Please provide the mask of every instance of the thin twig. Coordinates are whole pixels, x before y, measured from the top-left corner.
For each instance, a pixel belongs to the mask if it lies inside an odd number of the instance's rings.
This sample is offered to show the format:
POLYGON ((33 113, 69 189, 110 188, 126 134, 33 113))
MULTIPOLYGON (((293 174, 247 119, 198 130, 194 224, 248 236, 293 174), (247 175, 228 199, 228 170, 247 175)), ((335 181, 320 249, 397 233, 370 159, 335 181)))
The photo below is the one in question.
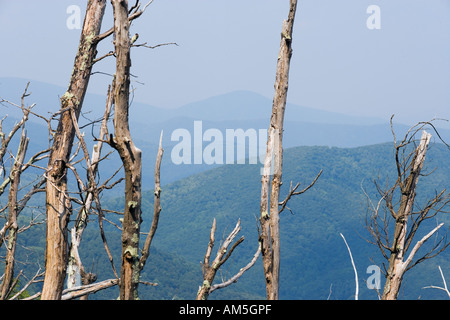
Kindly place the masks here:
POLYGON ((423 289, 427 288, 431 288, 438 289, 445 291, 449 297, 450 299, 450 291, 448 289, 445 277, 440 266, 438 266, 441 276, 443 281, 444 287, 432 286, 423 287, 423 289))
POLYGON ((320 170, 320 171, 313 181, 314 182, 311 182, 309 186, 300 191, 296 191, 300 184, 298 182, 294 188, 292 188, 292 181, 291 184, 290 189, 288 194, 284 200, 278 203, 282 207, 279 209, 279 213, 281 213, 285 209, 288 202, 291 198, 292 196, 299 195, 304 193, 312 187, 313 187, 321 175, 323 171, 324 170, 320 170))
POLYGON ((352 265, 354 270, 355 276, 355 287, 356 285, 355 292, 355 300, 358 300, 359 288, 359 284, 357 271, 355 265, 350 248, 348 245, 344 236, 341 232, 340 234, 344 241, 349 253, 352 265))

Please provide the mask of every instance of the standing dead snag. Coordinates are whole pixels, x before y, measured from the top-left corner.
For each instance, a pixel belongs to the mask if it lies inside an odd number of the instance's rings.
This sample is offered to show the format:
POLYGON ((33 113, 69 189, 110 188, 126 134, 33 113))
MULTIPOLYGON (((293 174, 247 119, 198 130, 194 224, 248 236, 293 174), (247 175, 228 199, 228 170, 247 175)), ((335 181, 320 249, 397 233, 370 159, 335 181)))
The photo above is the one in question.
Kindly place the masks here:
POLYGON ((26 136, 25 128, 23 128, 17 155, 10 175, 11 180, 8 201, 8 206, 9 214, 8 221, 9 235, 8 242, 6 247, 5 272, 2 284, 1 285, 0 300, 5 300, 8 296, 13 286, 12 284, 14 275, 15 255, 17 234, 19 229, 17 221, 18 211, 18 202, 17 195, 19 190, 19 186, 21 173, 21 169, 27 149, 29 140, 26 136))
POLYGON ((297 5, 297 0, 291 0, 288 20, 284 20, 281 36, 280 52, 278 57, 274 97, 273 102, 272 113, 268 133, 267 148, 262 179, 260 215, 260 222, 261 226, 260 235, 261 248, 263 259, 263 265, 265 277, 267 299, 272 300, 278 300, 280 255, 279 214, 279 194, 282 176, 282 143, 284 116, 287 97, 290 63, 292 52, 291 46, 294 21, 297 5), (272 157, 273 159, 273 171, 272 184, 270 185, 270 172, 272 165, 272 157), (270 190, 270 209, 269 206, 269 188, 270 190))
POLYGON ((279 295, 280 253, 279 213, 286 208, 286 204, 292 196, 301 194, 305 192, 314 185, 321 174, 321 171, 314 180, 308 187, 297 193, 298 183, 294 188, 290 188, 289 193, 285 200, 279 202, 280 189, 282 182, 282 175, 283 153, 282 142, 284 126, 284 117, 287 98, 289 76, 290 62, 292 54, 292 38, 294 22, 297 6, 297 0, 290 0, 290 6, 288 19, 284 21, 281 34, 281 42, 277 65, 275 88, 270 124, 268 132, 268 136, 266 153, 262 178, 260 214, 260 224, 261 228, 259 238, 263 260, 263 267, 265 276, 267 300, 277 300, 279 295), (272 180, 269 179, 272 173, 272 180))
POLYGON ((141 150, 136 147, 132 141, 128 123, 129 103, 130 69, 131 65, 129 32, 130 24, 128 18, 128 1, 112 0, 114 16, 114 24, 116 63, 114 102, 114 125, 115 135, 111 142, 112 146, 118 151, 125 170, 125 205, 123 221, 121 269, 119 286, 121 300, 132 300, 138 298, 137 290, 139 282, 140 267, 139 262, 139 239, 141 220, 141 150))
MULTIPOLYGON (((5 242, 6 246, 5 267, 4 274, 0 276, 1 281, 0 288, 0 301, 9 298, 11 292, 18 283, 19 279, 22 275, 22 269, 14 279, 15 270, 14 269, 16 265, 15 260, 16 246, 18 235, 34 225, 43 223, 37 219, 40 215, 31 219, 28 224, 19 227, 18 222, 19 215, 26 206, 31 197, 37 193, 42 191, 41 186, 45 183, 45 179, 41 178, 37 179, 38 182, 24 194, 18 197, 19 192, 24 192, 25 186, 20 186, 21 176, 30 166, 36 166, 36 163, 48 157, 48 149, 39 151, 35 154, 26 162, 24 161, 29 143, 29 138, 27 137, 25 127, 30 115, 34 115, 43 118, 32 111, 35 104, 25 107, 25 98, 29 96, 27 92, 29 84, 28 83, 21 98, 21 104, 16 104, 10 101, 0 98, 0 103, 7 103, 11 106, 22 110, 23 116, 12 128, 8 133, 3 131, 3 122, 7 117, 0 119, 0 173, 3 177, 3 181, 0 185, 0 196, 9 188, 7 206, 0 209, 0 214, 7 210, 6 221, 0 229, 0 248, 5 242), (20 128, 22 130, 18 145, 15 157, 9 149, 13 139, 19 131, 20 128), (11 164, 9 172, 4 157, 6 153, 9 153, 11 158, 11 164)), ((25 290, 22 288, 19 292, 25 290)))
POLYGON ((378 183, 375 183, 381 198, 377 206, 370 206, 371 215, 366 223, 367 228, 373 239, 372 243, 376 244, 380 249, 384 257, 388 262, 388 268, 386 272, 386 281, 381 299, 386 300, 393 300, 397 299, 405 272, 421 262, 436 255, 445 250, 449 243, 444 244, 439 250, 444 238, 437 242, 430 251, 413 263, 416 253, 423 244, 442 227, 442 223, 425 235, 409 250, 414 237, 422 222, 435 216, 445 208, 450 202, 450 194, 445 194, 445 189, 427 202, 426 206, 415 211, 418 206, 415 203, 418 180, 422 170, 431 135, 424 130, 419 143, 409 154, 406 150, 414 140, 414 136, 423 128, 424 124, 421 126, 411 128, 400 143, 395 142, 395 157, 397 172, 397 178, 395 184, 390 188, 382 189, 378 183), (389 232, 390 228, 389 216, 394 219, 394 228, 391 240, 389 232), (383 202, 385 210, 383 216, 380 209, 383 202))
MULTIPOLYGON (((149 248, 156 230, 161 209, 159 203, 159 199, 161 190, 159 184, 159 174, 163 150, 161 146, 162 134, 160 141, 155 170, 155 207, 153 221, 141 258, 139 258, 139 244, 140 226, 142 221, 141 214, 141 161, 142 153, 134 144, 132 140, 128 122, 129 104, 130 69, 131 65, 130 52, 131 43, 129 34, 130 20, 134 14, 129 17, 128 0, 112 0, 114 15, 114 23, 116 66, 114 98, 114 125, 115 135, 109 143, 119 152, 125 171, 125 205, 123 221, 122 242, 122 257, 120 280, 120 300, 131 300, 138 299, 138 288, 140 273, 149 255, 149 248)), ((143 10, 152 2, 150 1, 143 10)))
POLYGON ((241 268, 239 272, 228 280, 219 284, 212 285, 216 274, 219 269, 228 259, 239 244, 244 241, 244 237, 239 238, 232 246, 229 251, 228 248, 241 229, 240 224, 240 219, 237 223, 235 227, 225 240, 221 247, 218 249, 216 257, 211 265, 210 260, 215 241, 216 219, 214 219, 210 234, 210 239, 202 266, 203 270, 203 282, 197 294, 196 300, 207 300, 210 293, 211 293, 215 290, 226 287, 237 281, 242 276, 244 272, 251 268, 254 264, 259 256, 260 252, 260 245, 258 248, 253 258, 247 266, 241 268))
POLYGON ((71 211, 71 205, 67 195, 67 183, 66 168, 71 152, 75 133, 70 110, 74 112, 77 119, 80 113, 91 73, 93 63, 97 52, 96 48, 98 42, 96 38, 99 34, 106 4, 106 0, 89 0, 78 49, 68 89, 61 99, 61 113, 57 130, 54 135, 52 148, 48 164, 46 191, 47 223, 46 265, 45 276, 41 299, 46 300, 56 300, 61 298, 68 259, 68 241, 67 226, 71 211))
POLYGON ((31 95, 27 93, 29 84, 28 82, 21 98, 21 104, 19 105, 7 100, 0 98, 0 103, 7 103, 13 107, 21 109, 23 114, 22 118, 14 124, 11 130, 7 133, 3 131, 3 121, 7 118, 0 119, 0 173, 3 177, 3 181, 0 185, 0 197, 9 186, 7 206, 0 209, 0 212, 7 210, 8 214, 6 221, 0 231, 0 248, 6 241, 5 273, 0 276, 1 281, 0 288, 0 300, 6 300, 18 283, 19 279, 22 275, 22 269, 14 280, 16 262, 15 264, 16 245, 18 234, 25 231, 32 226, 36 224, 40 224, 34 216, 28 225, 19 227, 18 220, 20 214, 25 207, 32 196, 38 192, 42 191, 41 186, 46 182, 41 177, 36 184, 24 194, 18 197, 19 191, 23 192, 25 187, 20 185, 21 177, 24 171, 37 162, 46 158, 49 150, 42 150, 31 156, 29 160, 25 163, 25 157, 29 143, 29 139, 26 134, 25 125, 28 120, 30 115, 41 116, 35 114, 32 110, 35 104, 25 107, 25 98, 31 95), (19 131, 20 128, 22 130, 17 149, 15 157, 9 149, 13 139, 19 131), (11 164, 9 172, 4 157, 6 153, 9 153, 11 158, 11 164))

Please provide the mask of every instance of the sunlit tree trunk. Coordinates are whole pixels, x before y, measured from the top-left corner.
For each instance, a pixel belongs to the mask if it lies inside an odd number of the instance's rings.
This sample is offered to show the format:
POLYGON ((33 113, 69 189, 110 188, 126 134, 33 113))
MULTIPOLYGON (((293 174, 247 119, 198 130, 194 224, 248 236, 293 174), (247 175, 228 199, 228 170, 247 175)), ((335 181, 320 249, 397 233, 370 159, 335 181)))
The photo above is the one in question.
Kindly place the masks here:
POLYGON ((53 138, 53 145, 50 155, 46 176, 47 180, 46 189, 46 203, 47 219, 46 270, 41 299, 46 300, 55 300, 61 298, 66 272, 68 257, 68 238, 67 227, 71 211, 71 206, 67 194, 67 170, 66 166, 71 153, 75 132, 71 117, 70 109, 72 109, 78 119, 88 85, 93 63, 96 55, 97 39, 100 30, 106 4, 106 0, 89 0, 78 49, 68 89, 61 99, 60 117, 58 127, 53 138))
POLYGON ((130 47, 128 11, 128 2, 124 0, 112 0, 114 15, 114 24, 116 64, 114 103, 114 124, 115 134, 112 144, 121 157, 125 172, 125 205, 122 226, 122 245, 121 268, 119 287, 121 300, 133 300, 138 298, 138 288, 140 272, 139 249, 139 242, 141 218, 141 150, 136 147, 132 141, 128 122, 129 110, 130 61, 130 47))
POLYGON ((261 202, 260 210, 261 214, 260 221, 261 226, 260 237, 263 260, 263 266, 265 275, 267 299, 276 301, 279 297, 280 246, 279 221, 279 193, 282 180, 282 159, 283 155, 282 144, 284 116, 287 97, 290 63, 292 52, 291 46, 294 21, 297 5, 297 0, 291 0, 288 19, 284 21, 281 36, 281 41, 278 59, 276 76, 275 89, 270 126, 268 132, 268 136, 266 156, 262 179, 261 202), (270 175, 272 173, 272 183, 270 186, 270 175), (270 205, 269 202, 269 189, 270 191, 270 205), (273 166, 273 172, 270 171, 273 166))
POLYGON ((402 196, 400 206, 394 215, 395 221, 395 227, 394 234, 385 286, 383 291, 382 300, 395 300, 397 299, 404 274, 408 265, 405 260, 405 246, 407 235, 407 225, 408 219, 411 215, 415 198, 418 179, 425 160, 425 156, 430 141, 431 135, 424 131, 419 145, 416 150, 412 163, 409 175, 401 189, 402 196))

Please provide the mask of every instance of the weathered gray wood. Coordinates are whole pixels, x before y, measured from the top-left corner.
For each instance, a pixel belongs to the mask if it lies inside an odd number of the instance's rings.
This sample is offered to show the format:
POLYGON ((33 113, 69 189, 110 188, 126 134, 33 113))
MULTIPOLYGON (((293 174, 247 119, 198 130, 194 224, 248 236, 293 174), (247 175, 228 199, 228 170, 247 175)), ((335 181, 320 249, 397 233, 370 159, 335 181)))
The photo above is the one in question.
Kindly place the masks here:
POLYGON ((96 55, 97 37, 100 31, 105 8, 106 0, 89 0, 87 6, 86 13, 77 54, 75 60, 69 86, 66 92, 61 98, 61 113, 57 130, 54 135, 52 149, 49 157, 46 190, 46 207, 47 215, 46 270, 41 300, 57 300, 61 298, 68 259, 68 241, 67 226, 71 212, 71 205, 67 195, 67 186, 66 167, 71 153, 75 132, 71 117, 70 110, 74 110, 77 120, 80 113, 91 73, 92 65, 96 55))
POLYGON ((263 265, 265 276, 267 300, 277 300, 279 296, 280 241, 279 226, 279 193, 282 180, 282 172, 283 154, 282 143, 284 119, 288 88, 290 63, 292 52, 291 46, 292 42, 293 27, 297 5, 297 0, 291 0, 288 19, 283 22, 279 55, 277 65, 275 88, 270 126, 268 132, 268 137, 264 171, 262 178, 261 200, 260 213, 261 211, 260 223, 261 225, 260 236, 261 247, 263 259, 263 265), (271 167, 273 167, 272 177, 270 186, 270 175, 271 167), (269 189, 270 191, 270 204, 269 201, 269 189))
POLYGON ((141 150, 136 147, 132 140, 128 122, 129 114, 129 94, 131 61, 130 56, 130 44, 129 31, 130 23, 128 17, 128 1, 112 0, 114 15, 114 25, 116 61, 114 104, 114 125, 115 135, 111 145, 118 151, 124 167, 125 175, 125 206, 123 219, 121 269, 119 287, 121 300, 131 300, 138 299, 138 288, 140 272, 139 245, 139 239, 141 220, 141 150))
POLYGON ((404 262, 406 248, 405 247, 407 232, 407 225, 408 219, 411 213, 415 198, 416 193, 415 191, 428 147, 432 135, 423 130, 420 144, 416 149, 409 174, 402 188, 402 194, 400 206, 395 215, 395 226, 394 235, 389 262, 389 266, 385 285, 382 296, 382 300, 396 300, 398 296, 403 277, 406 270, 406 266, 404 262))
POLYGON ((0 300, 6 299, 11 291, 12 287, 14 274, 15 256, 16 244, 18 229, 17 216, 18 218, 18 201, 17 197, 19 190, 19 186, 22 166, 28 146, 29 138, 27 138, 25 129, 23 128, 18 150, 10 175, 11 179, 8 201, 8 226, 9 232, 8 241, 6 247, 5 271, 1 287, 0 300))

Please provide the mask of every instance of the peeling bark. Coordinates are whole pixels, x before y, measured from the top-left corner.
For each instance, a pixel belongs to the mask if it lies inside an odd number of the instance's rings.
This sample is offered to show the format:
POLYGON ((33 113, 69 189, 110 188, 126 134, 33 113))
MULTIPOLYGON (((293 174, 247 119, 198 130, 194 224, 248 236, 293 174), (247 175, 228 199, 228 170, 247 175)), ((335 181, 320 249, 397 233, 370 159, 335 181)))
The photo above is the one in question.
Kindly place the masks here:
POLYGON ((297 0, 291 0, 288 20, 284 21, 281 36, 280 50, 277 65, 275 88, 271 119, 268 134, 267 148, 264 169, 264 173, 262 177, 261 202, 260 211, 261 215, 260 219, 261 229, 260 238, 264 272, 265 276, 267 300, 277 300, 279 296, 280 241, 279 226, 279 193, 282 180, 282 161, 283 153, 282 144, 284 117, 287 97, 290 63, 292 52, 292 47, 291 49, 293 28, 297 4, 297 0), (273 158, 273 173, 270 187, 270 172, 272 165, 272 156, 273 158), (269 188, 270 190, 270 206, 269 203, 269 188))
POLYGON ((389 266, 387 274, 385 286, 383 291, 382 300, 396 300, 398 296, 403 277, 406 270, 407 265, 404 260, 406 250, 405 245, 407 234, 407 226, 408 218, 411 214, 416 194, 416 188, 422 167, 425 160, 425 155, 432 135, 423 130, 421 141, 415 152, 409 175, 404 186, 401 190, 402 194, 400 206, 395 216, 395 226, 393 242, 391 249, 391 254, 389 260, 389 266))
POLYGON ((114 24, 116 64, 114 103, 114 123, 115 135, 111 143, 118 152, 123 164, 125 172, 125 205, 123 222, 122 241, 121 271, 119 284, 121 300, 133 300, 138 299, 138 288, 140 273, 139 248, 139 239, 141 219, 141 150, 136 147, 132 141, 128 123, 129 105, 130 67, 131 67, 129 30, 130 24, 128 17, 128 1, 112 0, 114 15, 114 24))
POLYGON ((67 195, 67 186, 66 167, 71 153, 75 132, 71 117, 70 109, 74 111, 78 120, 91 73, 92 65, 96 55, 97 37, 100 31, 102 21, 106 4, 106 0, 89 0, 77 54, 74 62, 74 66, 67 92, 61 98, 61 113, 57 130, 54 135, 52 148, 48 164, 46 191, 46 198, 47 220, 46 270, 41 300, 57 300, 61 298, 68 259, 68 239, 67 226, 71 212, 71 205, 67 195))

